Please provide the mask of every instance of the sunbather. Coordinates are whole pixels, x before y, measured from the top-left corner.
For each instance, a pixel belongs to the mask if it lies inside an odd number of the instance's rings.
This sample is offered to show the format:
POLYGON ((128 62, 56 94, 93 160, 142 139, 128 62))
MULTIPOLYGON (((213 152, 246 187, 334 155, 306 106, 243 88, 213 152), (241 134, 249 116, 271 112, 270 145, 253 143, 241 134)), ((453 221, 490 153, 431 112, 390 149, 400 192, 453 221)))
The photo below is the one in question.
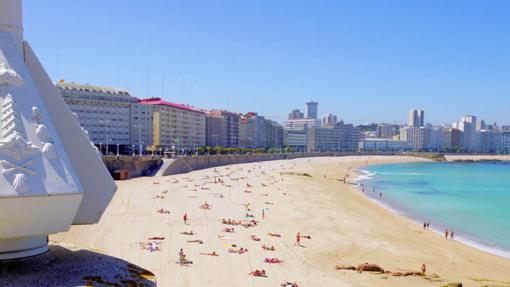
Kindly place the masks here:
POLYGON ((283 263, 283 260, 281 260, 277 258, 265 258, 264 261, 266 263, 273 263, 277 264, 279 263, 283 263))
POLYGON ((266 271, 262 269, 263 270, 258 270, 257 268, 257 270, 250 272, 249 275, 250 275, 258 277, 267 277, 266 272, 266 271))
POLYGON ((211 256, 220 256, 214 251, 210 253, 200 253, 200 255, 211 256))

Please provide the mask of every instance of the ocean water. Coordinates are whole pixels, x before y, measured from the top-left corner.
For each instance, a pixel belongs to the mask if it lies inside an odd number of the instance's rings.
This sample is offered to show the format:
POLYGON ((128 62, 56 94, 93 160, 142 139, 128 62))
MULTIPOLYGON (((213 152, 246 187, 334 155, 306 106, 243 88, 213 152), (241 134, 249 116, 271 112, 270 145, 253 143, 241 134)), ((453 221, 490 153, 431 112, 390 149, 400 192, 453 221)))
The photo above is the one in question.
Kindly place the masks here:
POLYGON ((366 195, 398 212, 414 219, 421 225, 425 221, 430 221, 433 229, 442 233, 446 228, 455 230, 455 238, 486 251, 510 258, 510 162, 478 162, 476 163, 410 163, 378 165, 366 167, 361 170, 358 182, 364 185, 366 195), (383 194, 379 201, 379 192, 383 194))

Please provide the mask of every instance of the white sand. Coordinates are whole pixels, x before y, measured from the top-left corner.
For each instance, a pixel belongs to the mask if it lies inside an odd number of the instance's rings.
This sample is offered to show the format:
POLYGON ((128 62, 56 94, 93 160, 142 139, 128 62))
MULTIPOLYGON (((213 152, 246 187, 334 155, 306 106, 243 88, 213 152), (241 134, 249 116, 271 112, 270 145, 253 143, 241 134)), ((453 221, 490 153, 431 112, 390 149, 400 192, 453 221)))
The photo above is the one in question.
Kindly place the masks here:
POLYGON ((393 213, 366 198, 355 188, 338 180, 362 165, 375 163, 413 161, 417 158, 395 157, 380 157, 312 158, 237 165, 199 171, 187 174, 157 178, 139 178, 118 183, 119 189, 99 224, 90 226, 73 226, 70 231, 53 236, 50 240, 103 250, 107 254, 121 258, 154 272, 160 286, 278 286, 285 281, 296 281, 301 286, 440 286, 440 282, 461 281, 466 286, 510 286, 510 261, 478 250, 455 241, 446 241, 439 235, 422 229, 420 225, 393 213), (436 273, 440 278, 405 277, 335 270, 336 264, 355 265, 365 262, 376 263, 389 270, 418 270, 422 263, 428 264, 428 274, 436 273), (259 225, 248 229, 235 225, 235 234, 220 231, 227 226, 220 223, 221 218, 245 220, 245 206, 248 201, 259 225), (139 248, 138 243, 152 236, 163 236, 162 251, 152 253, 139 248), (188 267, 175 264, 181 247, 194 263, 188 267), (241 255, 227 253, 230 243, 249 249, 249 253, 241 255), (293 246, 297 231, 312 236, 311 240, 303 239, 303 247, 293 246), (268 278, 256 278, 247 274, 256 269, 266 269, 268 278), (276 257, 285 261, 281 264, 270 264, 262 262, 265 257, 276 257), (263 243, 274 245, 277 251, 267 251, 260 248, 263 243), (198 208, 205 200, 212 204, 211 211, 198 208), (226 185, 213 183, 213 176, 221 176, 226 185), (183 225, 182 216, 187 211, 191 225, 183 225), (219 257, 203 256, 200 252, 219 252, 219 257), (283 238, 268 237, 267 232, 281 233, 283 238), (181 231, 196 231, 196 236, 181 235, 181 231), (160 214, 155 211, 161 208, 169 210, 171 214, 160 214), (261 238, 260 243, 250 240, 252 233, 261 238), (203 240, 204 244, 185 242, 191 239, 203 240), (218 235, 230 236, 233 240, 219 240, 218 235), (252 193, 245 193, 247 182, 252 186, 252 193), (267 208, 266 219, 261 219, 262 208, 267 208), (280 172, 294 172, 294 175, 280 175, 280 172), (157 195, 164 195, 165 199, 153 199, 157 195), (310 173, 310 178, 297 173, 310 173), (217 197, 221 192, 225 198, 217 197))

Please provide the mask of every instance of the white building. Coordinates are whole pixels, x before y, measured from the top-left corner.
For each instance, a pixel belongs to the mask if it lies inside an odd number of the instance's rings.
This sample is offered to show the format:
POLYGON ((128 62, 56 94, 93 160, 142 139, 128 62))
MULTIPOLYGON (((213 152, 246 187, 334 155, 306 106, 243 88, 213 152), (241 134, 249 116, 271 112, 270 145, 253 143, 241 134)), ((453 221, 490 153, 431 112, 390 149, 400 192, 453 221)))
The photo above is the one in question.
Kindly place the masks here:
POLYGON ((427 127, 405 127, 400 129, 400 140, 404 141, 408 141, 411 146, 412 150, 418 150, 418 151, 430 149, 432 148, 431 137, 432 130, 427 127))
MULTIPOLYGON (((152 129, 152 108, 138 103, 138 99, 130 95, 128 91, 121 89, 71 83, 61 81, 56 84, 58 90, 72 112, 76 114, 81 125, 88 133, 92 142, 97 145, 120 145, 124 146, 139 145, 140 143, 144 146, 152 145, 153 138, 152 129)), ((114 152, 111 148, 109 152, 114 152)))
POLYGON ((411 149, 411 146, 408 141, 396 140, 389 139, 383 138, 375 138, 371 139, 364 139, 360 140, 359 145, 359 152, 394 152, 407 151, 411 149))

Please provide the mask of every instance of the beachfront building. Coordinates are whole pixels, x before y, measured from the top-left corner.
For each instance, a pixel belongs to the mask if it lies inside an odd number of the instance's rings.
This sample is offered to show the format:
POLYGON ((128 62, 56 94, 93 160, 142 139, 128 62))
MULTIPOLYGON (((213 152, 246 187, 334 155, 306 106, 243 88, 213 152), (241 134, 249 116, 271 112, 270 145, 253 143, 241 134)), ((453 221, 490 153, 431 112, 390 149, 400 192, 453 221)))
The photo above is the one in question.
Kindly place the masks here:
POLYGON ((340 144, 340 151, 351 151, 349 152, 357 151, 362 132, 360 128, 355 126, 352 124, 346 124, 342 121, 341 121, 334 127, 339 130, 340 144))
POLYGON ((342 120, 333 127, 316 127, 307 129, 306 138, 307 142, 306 149, 307 152, 331 152, 354 151, 358 151, 359 142, 361 135, 361 130, 357 127, 351 124, 345 124, 342 120))
POLYGON ((369 139, 361 139, 359 143, 359 152, 399 152, 411 150, 411 146, 408 141, 395 140, 391 139, 381 138, 373 138, 369 139))
POLYGON ((130 109, 130 119, 129 123, 130 127, 130 139, 131 145, 135 146, 134 150, 138 150, 138 153, 146 147, 153 145, 153 119, 152 121, 153 106, 137 103, 135 104, 131 104, 130 109))
POLYGON ((453 123, 452 127, 462 131, 462 150, 469 152, 474 152, 479 151, 480 147, 479 139, 479 135, 476 129, 477 125, 477 117, 472 115, 468 115, 461 118, 460 121, 453 123))
POLYGON ((307 143, 306 150, 311 153, 316 152, 336 152, 340 151, 340 141, 339 130, 335 128, 320 127, 316 128, 311 128, 307 130, 307 143))
POLYGON ((157 150, 161 148, 178 152, 187 151, 192 151, 199 147, 204 146, 206 142, 206 119, 205 112, 187 105, 178 104, 166 101, 159 98, 150 98, 139 101, 142 104, 152 106, 153 112, 153 145, 150 149, 157 150))
POLYGON ((240 143, 239 132, 240 119, 240 115, 238 114, 222 110, 211 110, 206 113, 206 145, 211 146, 234 147, 239 147, 240 143))
POLYGON ((284 131, 284 146, 290 148, 296 152, 305 152, 307 143, 307 135, 306 131, 284 131))
POLYGON ((119 145, 122 150, 129 148, 133 145, 139 145, 141 141, 145 145, 151 145, 153 136, 152 133, 152 110, 138 103, 138 99, 130 95, 128 91, 124 89, 103 87, 85 84, 69 83, 62 80, 55 85, 57 89, 72 112, 76 114, 80 124, 88 133, 91 141, 96 145, 101 146, 110 145, 109 152, 114 152, 113 145, 119 145))
POLYGON ((264 149, 275 148, 282 148, 284 139, 283 132, 283 127, 279 124, 253 112, 250 112, 240 117, 239 131, 240 143, 240 147, 247 148, 260 148, 264 149))
POLYGON ((285 136, 284 145, 292 148, 297 151, 305 151, 307 144, 307 130, 310 128, 320 128, 321 124, 320 120, 316 119, 291 119, 284 121, 283 128, 285 132, 285 136))
POLYGON ((431 137, 432 133, 432 129, 428 127, 419 127, 409 126, 400 129, 400 139, 404 141, 408 141, 410 144, 412 149, 416 151, 423 151, 431 149, 432 147, 431 137))

